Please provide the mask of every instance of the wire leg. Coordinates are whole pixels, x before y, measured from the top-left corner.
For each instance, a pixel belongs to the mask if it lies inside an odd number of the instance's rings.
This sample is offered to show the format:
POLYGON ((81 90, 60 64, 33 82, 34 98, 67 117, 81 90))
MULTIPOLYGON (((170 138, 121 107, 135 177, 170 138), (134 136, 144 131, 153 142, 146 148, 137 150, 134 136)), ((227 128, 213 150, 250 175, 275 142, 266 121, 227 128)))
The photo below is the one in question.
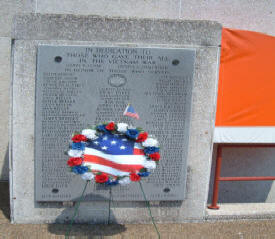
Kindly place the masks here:
POLYGON ((147 208, 153 224, 158 235, 158 238, 160 239, 160 237, 161 239, 160 234, 156 225, 153 217, 151 212, 150 205, 147 199, 141 183, 142 182, 138 181, 142 192, 143 194, 144 199, 146 203, 147 208))
POLYGON ((84 187, 83 191, 80 198, 77 202, 75 206, 75 208, 74 213, 69 226, 67 232, 65 236, 65 238, 69 238, 72 227, 73 224, 79 208, 80 204, 80 203, 82 200, 87 187, 89 181, 86 181, 86 183, 84 187))

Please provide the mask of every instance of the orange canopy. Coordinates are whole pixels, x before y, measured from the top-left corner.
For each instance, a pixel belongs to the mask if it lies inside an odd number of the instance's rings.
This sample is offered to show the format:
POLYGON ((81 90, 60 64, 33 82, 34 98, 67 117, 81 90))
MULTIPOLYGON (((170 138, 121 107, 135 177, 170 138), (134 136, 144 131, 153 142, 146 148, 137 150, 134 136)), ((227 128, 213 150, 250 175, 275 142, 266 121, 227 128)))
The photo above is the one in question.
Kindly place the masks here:
POLYGON ((222 40, 220 66, 219 82, 216 121, 216 126, 275 126, 275 37, 270 36, 255 32, 240 30, 236 30, 224 28, 222 34, 222 40))

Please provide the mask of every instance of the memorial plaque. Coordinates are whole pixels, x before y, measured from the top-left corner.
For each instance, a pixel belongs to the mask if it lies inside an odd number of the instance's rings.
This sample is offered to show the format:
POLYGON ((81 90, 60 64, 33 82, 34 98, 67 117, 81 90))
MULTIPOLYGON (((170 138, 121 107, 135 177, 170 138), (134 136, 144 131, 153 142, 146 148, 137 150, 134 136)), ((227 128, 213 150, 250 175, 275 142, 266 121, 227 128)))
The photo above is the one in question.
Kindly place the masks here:
MULTIPOLYGON (((155 135, 160 143, 162 158, 154 172, 148 177, 143 179, 143 185, 149 200, 184 200, 187 168, 187 156, 191 110, 192 86, 195 56, 195 49, 112 47, 80 46, 59 46, 39 45, 37 56, 36 95, 35 138, 35 191, 36 201, 65 201, 78 199, 85 183, 81 177, 70 172, 66 164, 69 157, 63 153, 68 149, 70 137, 74 131, 80 131, 88 126, 107 121, 121 121, 142 127, 151 134, 155 135), (123 112, 128 103, 132 104, 140 116, 140 120, 124 117, 123 112)), ((123 201, 138 201, 143 199, 138 183, 132 183, 127 186, 118 186, 112 187, 113 199, 123 201)), ((106 200, 109 196, 108 188, 90 183, 87 189, 85 200, 106 200)))

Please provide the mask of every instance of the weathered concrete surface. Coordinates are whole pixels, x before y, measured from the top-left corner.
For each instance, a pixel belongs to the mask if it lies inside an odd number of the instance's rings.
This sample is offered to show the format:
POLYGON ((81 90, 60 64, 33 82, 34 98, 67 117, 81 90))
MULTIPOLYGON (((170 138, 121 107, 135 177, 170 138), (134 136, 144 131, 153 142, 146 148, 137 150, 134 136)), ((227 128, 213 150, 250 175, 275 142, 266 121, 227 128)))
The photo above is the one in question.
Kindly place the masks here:
POLYGON ((6 137, 9 133, 9 128, 8 123, 9 119, 10 89, 10 73, 11 37, 10 39, 11 34, 12 18, 17 14, 29 13, 34 12, 35 8, 35 0, 1 0, 0 3, 0 68, 0 100, 1 104, 0 111, 0 134, 2 135, 0 147, 0 180, 8 180, 9 176, 9 170, 8 163, 9 165, 8 148, 8 137, 6 137))
POLYGON ((0 111, 1 111, 0 116, 0 133, 1 137, 0 152, 0 180, 8 180, 9 171, 8 170, 8 155, 9 125, 8 121, 9 115, 9 110, 10 88, 10 56, 11 42, 10 38, 0 37, 0 100, 1 104, 0 111))
POLYGON ((253 0, 230 0, 232 1, 224 0, 217 1, 209 0, 180 0, 181 2, 180 6, 181 12, 180 19, 207 20, 211 20, 218 21, 225 27, 233 28, 256 31, 262 32, 271 35, 275 35, 275 1, 269 0, 265 1, 253 0))
MULTIPOLYGON (((162 238, 180 239, 184 238, 199 239, 238 239, 245 239, 256 238, 273 239, 275 236, 275 220, 237 220, 225 222, 221 221, 218 222, 214 221, 202 223, 167 224, 159 224, 157 225, 162 238)), ((8 239, 22 238, 23 239, 38 239, 55 238, 64 239, 69 224, 55 224, 21 225, 11 224, 9 218, 9 210, 8 183, 0 183, 0 226, 1 238, 8 239)), ((89 238, 111 238, 115 239, 134 238, 157 238, 153 225, 146 225, 142 224, 136 225, 124 225, 120 224, 110 225, 81 225, 73 225, 71 236, 75 236, 78 238, 88 239, 89 238)))
MULTIPOLYGON (((215 116, 219 50, 221 27, 218 23, 210 22, 193 22, 169 21, 163 20, 107 19, 92 17, 58 16, 37 16, 37 20, 34 15, 17 18, 14 33, 16 40, 13 46, 14 53, 13 57, 14 65, 13 92, 12 133, 11 137, 12 147, 11 199, 11 221, 18 223, 65 222, 71 217, 74 209, 62 207, 59 203, 34 203, 34 112, 36 45, 41 44, 72 45, 105 45, 136 46, 195 47, 197 51, 196 55, 190 137, 186 200, 182 202, 161 202, 159 206, 153 206, 152 210, 157 222, 181 222, 189 220, 202 220, 205 214, 212 153, 212 140, 215 116), (76 33, 70 33, 76 29, 80 33, 79 40, 85 40, 89 38, 90 42, 78 42, 70 40, 76 38, 76 33), (32 26, 41 29, 37 32, 33 31, 32 26), (58 40, 62 37, 70 39, 64 41, 58 40), (84 23, 95 22, 88 26, 84 23), (37 38, 41 40, 27 40, 37 38), (85 36, 84 29, 88 30, 85 36), (143 41, 139 35, 143 35, 143 41), (19 40, 21 36, 25 40, 19 40), (112 28, 113 31, 106 31, 112 28)), ((144 202, 117 202, 112 209, 112 221, 122 223, 150 223, 144 202)), ((106 222, 108 210, 108 202, 85 202, 80 205, 80 213, 77 219, 78 222, 106 222)))
POLYGON ((58 1, 52 0, 45 1, 41 0, 37 0, 37 13, 53 13, 68 14, 91 15, 91 14, 105 16, 137 17, 156 18, 179 18, 180 11, 179 10, 179 0, 152 0, 148 1, 142 0, 95 0, 91 1, 87 0, 62 0, 58 1))
POLYGON ((0 37, 10 37, 12 22, 13 17, 17 14, 30 13, 35 11, 35 8, 36 0, 1 0, 0 3, 0 37))
POLYGON ((85 15, 94 14, 104 16, 113 16, 155 18, 162 18, 196 20, 212 20, 220 22, 225 27, 256 31, 272 35, 275 35, 275 2, 271 0, 262 1, 256 0, 234 0, 230 1, 226 0, 215 1, 211 0, 152 0, 148 1, 142 0, 98 0, 94 1, 84 0, 63 0, 57 1, 53 0, 47 1, 41 0, 37 0, 37 4, 36 13, 42 13, 77 14, 85 15))
POLYGON ((112 43, 117 41, 122 44, 132 43, 155 44, 170 44, 176 47, 177 45, 198 46, 212 46, 217 47, 220 43, 220 37, 221 25, 216 22, 208 21, 187 21, 160 19, 151 19, 119 18, 107 18, 95 16, 85 16, 67 15, 31 14, 29 15, 20 15, 15 18, 12 35, 12 39, 31 40, 64 40, 87 41, 103 41, 112 43))

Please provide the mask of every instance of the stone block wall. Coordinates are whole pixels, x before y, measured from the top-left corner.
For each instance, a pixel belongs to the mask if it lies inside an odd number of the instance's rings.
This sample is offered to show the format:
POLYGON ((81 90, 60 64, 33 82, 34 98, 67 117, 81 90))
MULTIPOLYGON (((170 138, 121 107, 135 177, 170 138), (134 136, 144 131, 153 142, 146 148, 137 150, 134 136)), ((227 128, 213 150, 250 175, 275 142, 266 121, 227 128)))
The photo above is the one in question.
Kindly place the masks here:
MULTIPOLYGON (((84 15, 118 16, 129 17, 156 18, 202 20, 215 20, 221 23, 225 27, 237 28, 261 32, 275 36, 275 2, 271 0, 223 0, 219 1, 207 0, 100 0, 61 0, 57 1, 53 0, 0 0, 0 7, 0 100, 1 104, 0 111, 0 134, 2 135, 0 149, 0 180, 8 180, 8 147, 9 119, 10 77, 11 31, 12 20, 15 14, 36 13, 52 13, 84 15)), ((270 164, 270 160, 275 154, 274 150, 256 149, 254 153, 250 153, 244 149, 243 153, 238 154, 238 149, 228 149, 227 158, 226 174, 233 175, 237 170, 250 175, 257 174, 254 170, 253 165, 257 165, 258 159, 268 158, 262 161, 263 167, 267 169, 263 171, 263 174, 269 174, 268 168, 275 168, 274 162, 270 164), (249 165, 249 169, 240 168, 232 163, 239 161, 237 160, 243 160, 249 165), (234 162, 230 159, 234 156, 236 158, 234 162)), ((273 193, 269 193, 266 198, 257 198, 257 201, 262 201, 275 202, 275 196, 273 197, 273 193)), ((250 199, 257 189, 247 184, 244 189, 251 192, 250 199)), ((221 191, 229 193, 229 182, 226 186, 221 185, 221 191)), ((243 198, 239 191, 239 199, 232 198, 232 202, 249 200, 243 198)), ((270 192, 275 191, 269 182, 264 188, 270 188, 270 192)), ((237 191, 241 184, 235 181, 237 191)), ((229 202, 221 196, 221 200, 225 202, 229 202)))

